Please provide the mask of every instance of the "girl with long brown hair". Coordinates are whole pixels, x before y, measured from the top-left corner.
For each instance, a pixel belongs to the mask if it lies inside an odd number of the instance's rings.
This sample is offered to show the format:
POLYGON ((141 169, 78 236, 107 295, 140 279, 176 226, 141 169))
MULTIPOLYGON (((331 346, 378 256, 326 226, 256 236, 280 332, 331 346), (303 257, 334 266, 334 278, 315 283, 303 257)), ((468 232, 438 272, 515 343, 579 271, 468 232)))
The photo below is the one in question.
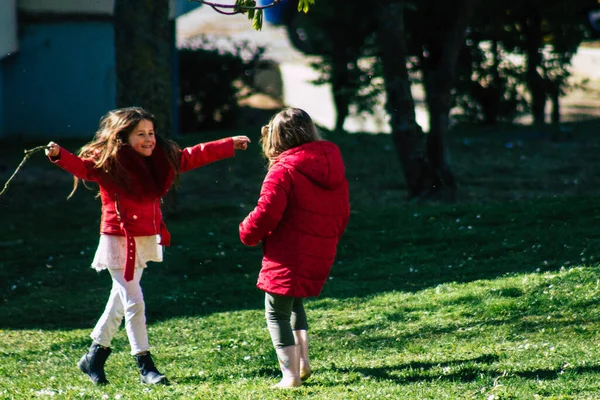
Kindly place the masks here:
POLYGON ((161 136, 155 131, 155 117, 140 107, 130 107, 110 111, 101 119, 100 126, 93 140, 87 144, 75 155, 62 148, 54 142, 49 143, 46 154, 52 162, 74 175, 74 187, 70 197, 77 188, 80 179, 98 184, 102 208, 99 244, 91 266, 99 271, 107 269, 112 277, 112 287, 106 307, 91 334, 92 345, 79 361, 78 366, 96 384, 108 384, 104 370, 105 363, 111 352, 111 342, 124 317, 131 352, 135 357, 143 384, 167 383, 166 377, 157 370, 151 356, 146 323, 144 298, 140 284, 143 271, 149 261, 162 262, 162 246, 170 245, 170 235, 162 218, 161 199, 167 192, 179 174, 218 160, 234 156, 235 150, 245 150, 250 140, 245 136, 237 136, 200 144, 181 150, 176 143, 161 136))

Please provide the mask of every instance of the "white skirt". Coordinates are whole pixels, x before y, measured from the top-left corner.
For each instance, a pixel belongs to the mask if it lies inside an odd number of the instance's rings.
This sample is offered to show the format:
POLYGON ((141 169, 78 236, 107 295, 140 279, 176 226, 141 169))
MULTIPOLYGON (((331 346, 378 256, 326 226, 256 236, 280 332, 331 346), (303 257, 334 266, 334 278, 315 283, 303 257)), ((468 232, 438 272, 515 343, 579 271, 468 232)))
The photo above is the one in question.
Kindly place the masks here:
MULTIPOLYGON (((96 252, 91 266, 98 271, 106 269, 124 269, 126 261, 126 238, 123 236, 101 234, 96 252)), ((151 261, 156 262, 162 262, 163 258, 163 250, 160 244, 160 235, 154 235, 152 236, 142 236, 134 237, 136 245, 136 268, 139 267, 145 268, 147 262, 151 261)))

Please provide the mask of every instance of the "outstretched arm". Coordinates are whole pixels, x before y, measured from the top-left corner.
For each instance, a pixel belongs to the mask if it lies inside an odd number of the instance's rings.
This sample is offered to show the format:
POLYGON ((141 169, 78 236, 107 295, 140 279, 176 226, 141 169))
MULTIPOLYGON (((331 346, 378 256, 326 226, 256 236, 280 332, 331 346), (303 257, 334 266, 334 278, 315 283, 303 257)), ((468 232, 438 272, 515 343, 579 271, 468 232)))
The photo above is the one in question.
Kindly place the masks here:
POLYGON ((257 205, 253 211, 240 223, 239 227, 240 239, 246 245, 251 246, 255 246, 266 236, 275 229, 280 222, 287 206, 288 198, 288 194, 291 188, 291 179, 284 167, 274 167, 267 175, 263 183, 259 200, 257 205))
POLYGON ((205 143, 201 143, 194 146, 183 149, 181 153, 180 164, 180 172, 185 172, 211 163, 223 159, 233 157, 236 150, 246 150, 250 139, 245 136, 235 136, 228 138, 222 139, 205 143))

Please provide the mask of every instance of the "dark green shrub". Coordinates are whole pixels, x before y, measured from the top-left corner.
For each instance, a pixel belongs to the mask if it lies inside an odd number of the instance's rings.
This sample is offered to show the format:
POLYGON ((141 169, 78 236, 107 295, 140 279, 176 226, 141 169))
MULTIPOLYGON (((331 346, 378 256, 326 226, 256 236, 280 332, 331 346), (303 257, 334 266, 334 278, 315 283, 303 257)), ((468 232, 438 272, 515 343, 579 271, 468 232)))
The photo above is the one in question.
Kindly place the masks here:
POLYGON ((217 48, 215 43, 209 43, 206 39, 202 38, 179 49, 179 94, 178 98, 180 125, 181 132, 195 132, 206 129, 229 128, 235 126, 237 115, 239 110, 238 101, 254 92, 253 86, 254 74, 257 66, 260 62, 264 53, 264 48, 250 45, 246 42, 237 43, 228 41, 217 48))

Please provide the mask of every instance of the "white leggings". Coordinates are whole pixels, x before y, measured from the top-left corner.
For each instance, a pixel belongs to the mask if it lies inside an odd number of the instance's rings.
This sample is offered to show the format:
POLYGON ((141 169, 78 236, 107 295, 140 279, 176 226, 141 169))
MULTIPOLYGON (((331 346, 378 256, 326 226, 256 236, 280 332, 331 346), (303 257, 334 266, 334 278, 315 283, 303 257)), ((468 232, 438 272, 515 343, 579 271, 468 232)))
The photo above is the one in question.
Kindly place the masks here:
POLYGON ((134 355, 147 351, 149 347, 145 313, 145 305, 140 282, 144 267, 136 267, 134 273, 133 279, 129 282, 125 281, 122 269, 108 269, 111 275, 113 283, 107 304, 104 312, 98 321, 90 336, 95 342, 105 347, 110 347, 112 339, 118 330, 122 320, 125 316, 125 326, 131 349, 131 354, 134 355))

